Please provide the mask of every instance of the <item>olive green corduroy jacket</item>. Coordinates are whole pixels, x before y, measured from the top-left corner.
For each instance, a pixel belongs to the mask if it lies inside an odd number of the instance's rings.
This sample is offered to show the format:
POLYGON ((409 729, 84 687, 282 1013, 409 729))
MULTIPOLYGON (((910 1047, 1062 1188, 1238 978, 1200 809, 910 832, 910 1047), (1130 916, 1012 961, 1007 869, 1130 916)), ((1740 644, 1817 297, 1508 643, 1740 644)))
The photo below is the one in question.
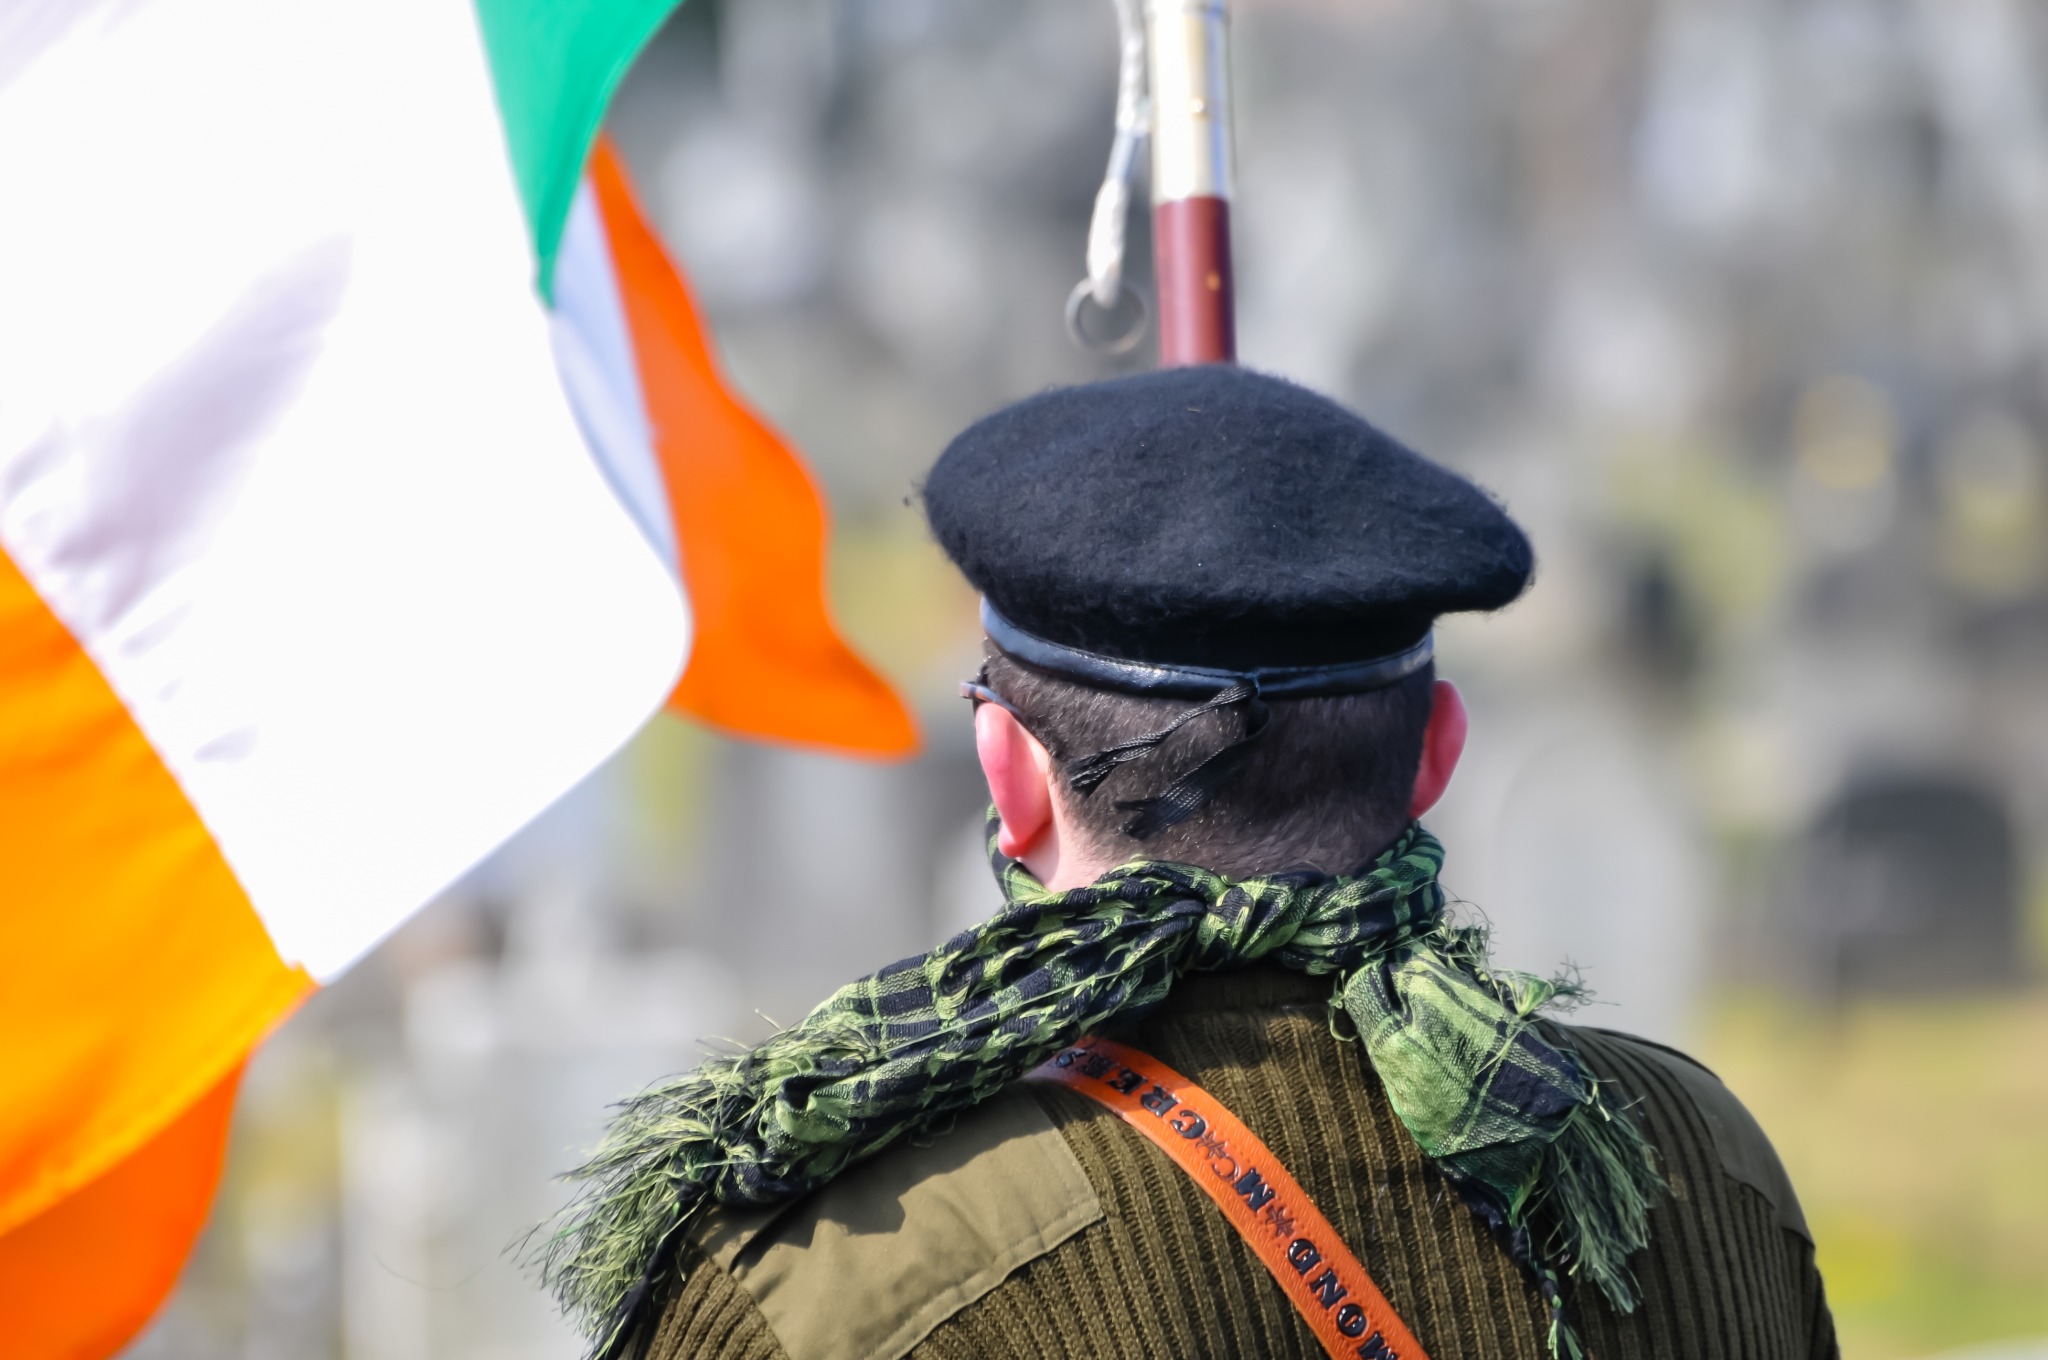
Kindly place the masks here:
MULTIPOLYGON (((1320 1346, 1256 1257, 1197 1185, 1116 1115, 1069 1091, 1026 1083, 970 1113, 925 1146, 898 1146, 801 1201, 774 1211, 717 1217, 694 1237, 658 1321, 637 1341, 640 1360, 1021 1360, 1068 1355, 1123 1360, 1320 1356, 1320 1346)), ((1332 1037, 1326 1011, 1329 981, 1264 968, 1184 979, 1155 1014, 1119 1035, 1200 1084, 1254 1130, 1314 1198, 1434 1360, 1548 1360, 1544 1311, 1535 1289, 1422 1156, 1397 1120, 1359 1045, 1332 1037)), ((1619 1317, 1593 1289, 1575 1290, 1572 1312, 1593 1360, 1802 1360, 1839 1355, 1809 1236, 1788 1179, 1755 1121, 1710 1072, 1672 1050, 1594 1028, 1566 1027, 1591 1068, 1624 1092, 1660 1153, 1672 1193, 1653 1213, 1653 1245, 1632 1262, 1644 1298, 1633 1314, 1619 1317)))

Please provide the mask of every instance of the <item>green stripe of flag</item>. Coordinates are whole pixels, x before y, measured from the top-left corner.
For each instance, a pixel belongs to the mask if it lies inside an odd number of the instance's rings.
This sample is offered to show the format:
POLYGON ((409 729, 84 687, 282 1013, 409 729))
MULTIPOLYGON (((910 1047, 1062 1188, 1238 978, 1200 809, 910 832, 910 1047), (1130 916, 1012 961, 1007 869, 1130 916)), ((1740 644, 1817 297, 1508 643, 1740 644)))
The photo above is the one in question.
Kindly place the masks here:
POLYGON ((475 0, 514 171, 534 244, 537 286, 544 300, 552 300, 552 271, 564 224, 589 152, 615 90, 641 49, 680 0, 475 0))

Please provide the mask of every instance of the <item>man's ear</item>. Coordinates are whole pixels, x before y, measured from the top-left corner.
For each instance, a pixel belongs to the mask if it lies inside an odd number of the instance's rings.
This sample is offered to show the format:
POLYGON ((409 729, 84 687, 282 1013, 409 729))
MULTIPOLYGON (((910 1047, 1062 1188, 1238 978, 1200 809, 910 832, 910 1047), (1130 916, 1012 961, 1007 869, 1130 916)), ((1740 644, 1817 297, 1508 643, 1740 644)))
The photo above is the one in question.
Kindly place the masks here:
POLYGON ((1436 805, 1446 791, 1465 746, 1468 730, 1468 714, 1461 696, 1452 682, 1439 679, 1433 683, 1431 713, 1424 733, 1423 748, 1415 780, 1409 814, 1411 819, 1419 818, 1436 805))
POLYGON ((1055 829, 1050 775, 1052 760, 1045 748, 1007 711, 996 703, 981 703, 975 712, 975 737, 978 756, 1001 822, 997 848, 1006 856, 1021 861, 1051 847, 1045 842, 1055 829))

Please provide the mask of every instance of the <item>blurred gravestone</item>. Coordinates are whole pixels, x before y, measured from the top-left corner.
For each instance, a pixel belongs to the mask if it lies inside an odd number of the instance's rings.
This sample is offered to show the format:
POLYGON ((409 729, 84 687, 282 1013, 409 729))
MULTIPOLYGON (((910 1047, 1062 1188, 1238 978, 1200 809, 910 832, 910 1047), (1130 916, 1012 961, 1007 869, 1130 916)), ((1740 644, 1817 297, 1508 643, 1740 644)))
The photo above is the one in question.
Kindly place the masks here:
POLYGON ((2021 922, 2018 854, 2012 825, 1994 791, 1934 775, 1864 780, 1845 791, 1817 820, 1806 847, 1803 889, 1795 914, 1802 928, 1811 982, 1833 993, 1959 990, 2014 981, 2019 977, 2021 922))

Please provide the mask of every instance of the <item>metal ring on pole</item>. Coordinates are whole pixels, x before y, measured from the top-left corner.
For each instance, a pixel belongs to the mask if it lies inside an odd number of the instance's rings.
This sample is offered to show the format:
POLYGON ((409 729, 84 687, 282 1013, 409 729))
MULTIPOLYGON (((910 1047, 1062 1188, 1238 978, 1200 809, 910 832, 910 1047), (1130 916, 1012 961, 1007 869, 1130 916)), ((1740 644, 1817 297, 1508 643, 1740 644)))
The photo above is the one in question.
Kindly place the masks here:
POLYGON ((1138 149, 1146 136, 1151 114, 1144 89, 1146 73, 1146 36, 1142 0, 1113 0, 1119 35, 1119 69, 1114 136, 1104 177, 1093 204, 1086 244, 1086 276, 1070 296, 1066 308, 1066 328, 1077 347, 1094 354, 1122 354, 1136 347, 1148 324, 1150 307, 1142 294, 1133 293, 1136 314, 1127 328, 1104 339, 1091 336, 1085 323, 1086 305, 1090 299, 1105 317, 1115 317, 1124 294, 1131 291, 1123 279, 1127 221, 1130 207, 1130 182, 1138 149))
MULTIPOLYGON (((1150 316, 1150 308, 1142 292, 1129 283, 1122 284, 1118 291, 1119 298, 1128 297, 1134 305, 1134 318, 1122 333, 1103 338, 1090 335, 1083 319, 1093 298, 1093 281, 1084 277, 1070 293, 1065 310, 1066 325, 1070 337, 1077 346, 1090 353, 1113 355, 1126 353, 1135 348, 1145 334, 1150 316)), ((1119 307, 1103 308, 1096 303, 1096 311, 1113 316, 1119 307)))

